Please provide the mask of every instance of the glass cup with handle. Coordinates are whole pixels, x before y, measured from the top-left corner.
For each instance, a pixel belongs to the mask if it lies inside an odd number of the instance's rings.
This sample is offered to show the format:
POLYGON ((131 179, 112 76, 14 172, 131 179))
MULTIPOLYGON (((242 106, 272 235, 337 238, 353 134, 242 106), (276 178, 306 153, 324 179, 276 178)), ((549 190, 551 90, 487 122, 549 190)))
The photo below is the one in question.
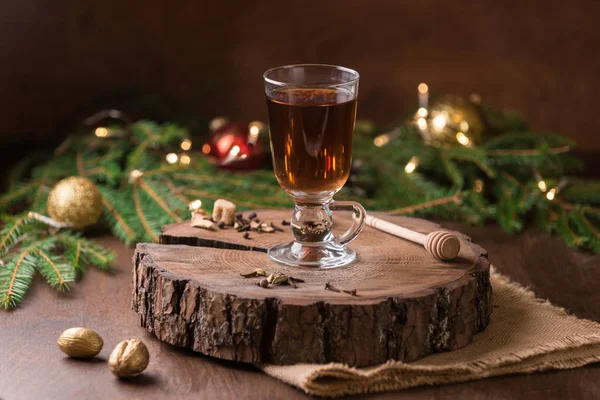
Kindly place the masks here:
POLYGON ((291 220, 291 225, 294 241, 271 248, 268 253, 273 260, 287 265, 326 268, 338 267, 351 263, 356 257, 356 252, 345 246, 358 235, 364 226, 365 210, 359 203, 348 201, 333 201, 333 195, 342 188, 350 174, 353 137, 356 113, 359 75, 356 71, 338 66, 315 64, 302 64, 273 68, 264 73, 265 90, 267 101, 271 149, 275 175, 281 187, 293 198, 295 205, 291 220), (352 211, 354 215, 352 226, 339 236, 334 236, 331 230, 333 224, 332 211, 352 211))

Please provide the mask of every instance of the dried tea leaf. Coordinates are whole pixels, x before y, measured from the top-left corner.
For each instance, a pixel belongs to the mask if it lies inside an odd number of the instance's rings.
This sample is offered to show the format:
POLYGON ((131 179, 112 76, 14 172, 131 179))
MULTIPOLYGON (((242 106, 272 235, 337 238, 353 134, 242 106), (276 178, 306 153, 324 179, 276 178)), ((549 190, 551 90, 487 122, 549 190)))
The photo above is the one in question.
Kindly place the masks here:
POLYGON ((265 270, 263 269, 256 269, 255 271, 245 274, 240 274, 241 276, 245 278, 249 278, 263 276, 267 276, 267 274, 265 270))
POLYGON ((327 290, 329 290, 335 292, 340 292, 340 289, 337 288, 332 285, 328 282, 325 285, 324 289, 327 290))

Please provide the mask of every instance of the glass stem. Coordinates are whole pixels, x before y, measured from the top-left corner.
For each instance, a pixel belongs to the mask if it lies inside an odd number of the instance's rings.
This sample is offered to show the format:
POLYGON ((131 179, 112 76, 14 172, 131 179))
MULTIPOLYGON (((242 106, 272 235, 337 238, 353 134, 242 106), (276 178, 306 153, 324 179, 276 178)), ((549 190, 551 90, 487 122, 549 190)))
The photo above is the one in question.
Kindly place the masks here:
POLYGON ((304 244, 319 244, 328 242, 332 240, 332 235, 331 231, 332 225, 332 214, 328 203, 324 204, 302 204, 296 203, 294 211, 292 215, 291 224, 292 231, 295 241, 304 244))

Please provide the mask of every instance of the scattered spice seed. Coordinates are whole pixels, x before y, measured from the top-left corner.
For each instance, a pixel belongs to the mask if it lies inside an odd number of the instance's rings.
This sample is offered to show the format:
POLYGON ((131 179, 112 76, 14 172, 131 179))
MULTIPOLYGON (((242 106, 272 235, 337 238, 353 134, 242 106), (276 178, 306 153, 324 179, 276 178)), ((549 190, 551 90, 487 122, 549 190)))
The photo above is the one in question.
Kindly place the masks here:
POLYGON ((249 219, 251 220, 257 217, 257 216, 256 212, 251 212, 248 216, 249 219))
POLYGON ((357 296, 357 290, 355 289, 351 289, 353 290, 343 290, 343 292, 351 295, 352 296, 357 296))
POLYGON ((249 230, 250 228, 250 226, 248 225, 240 225, 238 229, 237 227, 237 232, 245 232, 249 230))
POLYGON ((285 220, 282 220, 281 224, 284 226, 289 226, 290 224, 290 222, 285 220))
POLYGON ((241 220, 243 218, 243 214, 241 213, 236 213, 235 215, 235 219, 237 220, 241 220))
POLYGON ((271 227, 272 227, 274 231, 283 232, 284 232, 284 230, 278 226, 272 223, 271 222, 271 227))
POLYGON ((247 232, 242 236, 246 239, 250 239, 250 235, 249 232, 247 232))
POLYGON ((340 290, 335 287, 328 282, 325 285, 324 289, 336 292, 340 292, 340 290))
POLYGON ((306 282, 302 279, 297 278, 293 277, 289 277, 289 280, 294 282, 297 283, 303 283, 306 282))
POLYGON ((263 288, 268 288, 269 286, 269 281, 268 283, 267 279, 261 279, 260 281, 255 284, 263 288))
POLYGON ((224 221, 220 221, 217 225, 220 229, 224 229, 225 225, 225 222, 224 221))

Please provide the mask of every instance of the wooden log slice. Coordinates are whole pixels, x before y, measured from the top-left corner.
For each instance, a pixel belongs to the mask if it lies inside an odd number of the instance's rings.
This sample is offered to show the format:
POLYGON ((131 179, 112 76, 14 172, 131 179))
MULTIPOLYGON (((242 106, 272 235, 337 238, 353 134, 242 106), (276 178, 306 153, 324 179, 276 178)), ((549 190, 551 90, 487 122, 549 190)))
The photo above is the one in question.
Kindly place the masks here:
MULTIPOLYGON (((484 250, 459 233, 462 248, 458 258, 451 262, 436 260, 420 246, 367 227, 351 245, 359 255, 357 261, 346 267, 324 270, 290 267, 271 262, 265 252, 270 246, 291 240, 290 227, 284 227, 284 232, 252 234, 248 240, 232 228, 212 232, 192 227, 187 222, 164 227, 158 244, 138 244, 134 258, 132 307, 139 315, 140 323, 161 340, 215 357, 243 362, 284 364, 340 362, 355 366, 375 365, 390 360, 412 361, 433 353, 457 349, 469 344, 474 335, 487 327, 492 309, 489 273, 490 264, 484 250), (281 273, 305 280, 296 287, 282 286, 264 289, 255 284, 262 278, 244 278, 239 275, 259 268, 275 274, 281 273), (357 296, 323 289, 327 282, 340 289, 356 289, 357 296)), ((441 227, 428 221, 373 213, 379 217, 426 234, 441 227)), ((290 211, 257 211, 259 219, 279 224, 290 217, 290 211)), ((346 229, 350 223, 350 217, 335 214, 336 229, 346 229)))

